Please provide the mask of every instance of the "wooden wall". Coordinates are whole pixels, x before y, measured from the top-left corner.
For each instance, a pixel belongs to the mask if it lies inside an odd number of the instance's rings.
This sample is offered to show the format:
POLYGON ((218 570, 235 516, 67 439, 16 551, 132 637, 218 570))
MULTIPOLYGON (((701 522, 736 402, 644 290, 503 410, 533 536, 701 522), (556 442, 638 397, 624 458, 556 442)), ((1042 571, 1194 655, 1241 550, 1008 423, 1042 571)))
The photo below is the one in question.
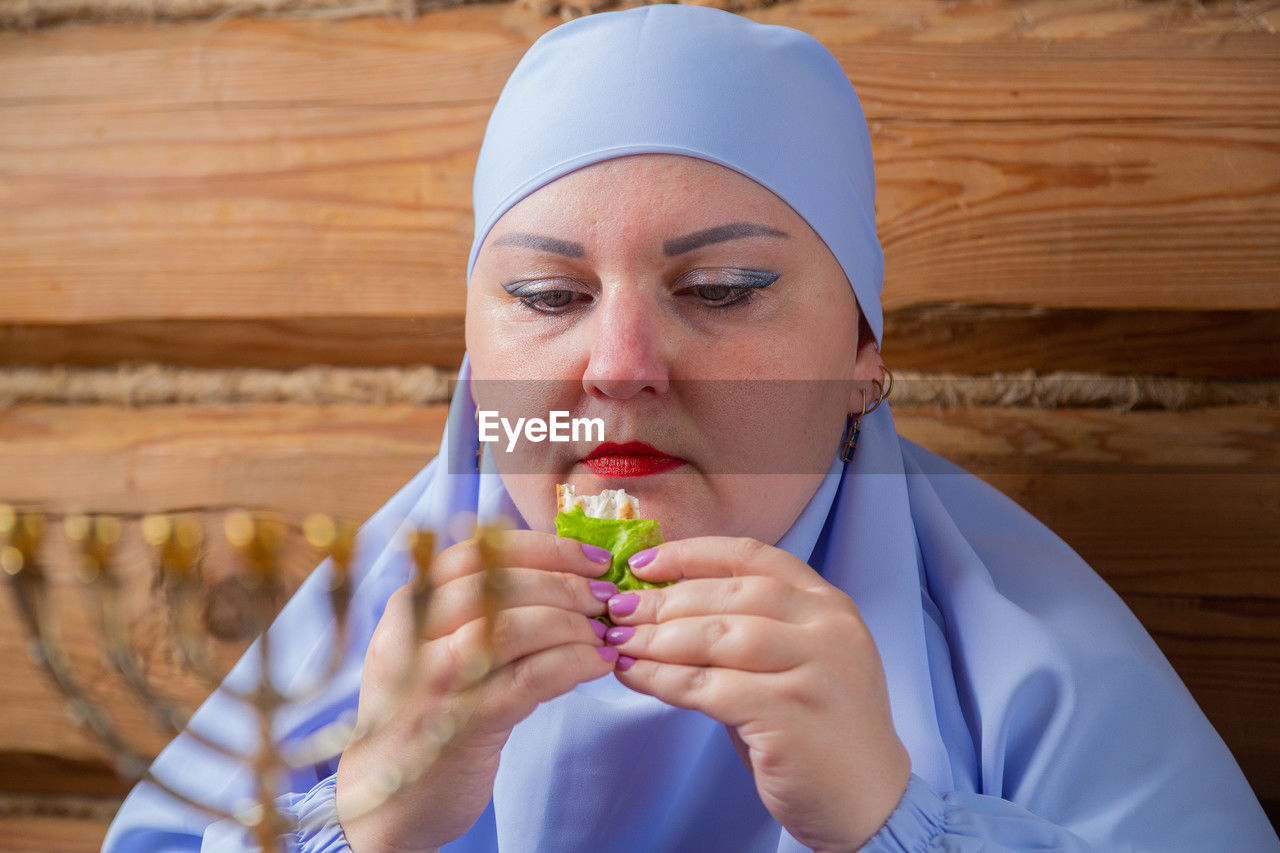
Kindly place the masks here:
MULTIPOLYGON (((797 0, 748 14, 813 32, 848 69, 869 118, 879 173, 878 218, 887 263, 885 358, 896 371, 974 375, 1021 371, 1181 378, 1237 402, 1178 409, 1152 402, 1140 408, 895 405, 901 431, 995 483, 1061 534, 1117 589, 1158 640, 1271 808, 1280 800, 1280 413, 1273 390, 1280 373, 1280 43, 1263 5, 1080 0, 950 3, 797 0)), ((470 175, 488 112, 517 58, 557 21, 502 2, 434 11, 415 19, 305 20, 228 19, 163 25, 74 25, 0 34, 0 381, 23 368, 112 368, 137 361, 180 367, 211 378, 239 368, 457 366, 462 352, 463 275, 471 236, 470 175)), ((444 418, 440 405, 275 402, 132 405, 43 399, 0 406, 0 501, 134 513, 183 507, 207 515, 244 504, 367 517, 434 454, 444 418)), ((101 750, 70 724, 53 690, 28 667, 8 598, 0 599, 0 817, 0 834, 23 849, 94 849, 120 791, 101 750)), ((72 656, 89 670, 99 665, 85 609, 69 594, 59 599, 72 656)), ((116 683, 95 677, 95 690, 148 749, 162 743, 116 683)), ((196 702, 205 687, 179 674, 156 643, 153 670, 176 693, 196 702)), ((312 565, 299 553, 295 575, 312 565)))

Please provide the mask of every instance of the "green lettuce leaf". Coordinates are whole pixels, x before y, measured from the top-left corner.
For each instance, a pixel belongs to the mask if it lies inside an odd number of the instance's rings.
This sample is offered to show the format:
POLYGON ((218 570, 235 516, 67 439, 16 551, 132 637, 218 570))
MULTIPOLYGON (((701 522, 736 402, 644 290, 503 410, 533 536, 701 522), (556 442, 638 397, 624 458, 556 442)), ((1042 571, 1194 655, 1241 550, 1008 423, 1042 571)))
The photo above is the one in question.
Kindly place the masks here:
POLYGON ((597 579, 615 582, 620 591, 665 586, 670 582, 652 583, 636 578, 631 572, 627 561, 636 552, 661 544, 663 540, 659 521, 647 519, 599 519, 587 517, 580 507, 573 507, 570 511, 557 513, 555 521, 557 535, 608 549, 613 554, 609 570, 597 579))

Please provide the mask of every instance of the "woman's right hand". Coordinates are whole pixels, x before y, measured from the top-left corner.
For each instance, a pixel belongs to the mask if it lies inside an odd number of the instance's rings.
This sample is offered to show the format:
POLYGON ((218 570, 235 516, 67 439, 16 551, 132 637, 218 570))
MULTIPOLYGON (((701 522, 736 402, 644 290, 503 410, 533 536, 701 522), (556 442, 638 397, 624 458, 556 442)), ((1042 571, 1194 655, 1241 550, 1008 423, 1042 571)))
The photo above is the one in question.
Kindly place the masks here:
POLYGON ((412 600, 407 586, 393 594, 373 635, 364 662, 359 699, 358 721, 378 720, 377 730, 345 749, 337 770, 335 806, 353 853, 430 851, 463 835, 482 814, 491 797, 501 749, 514 726, 542 703, 612 671, 618 653, 605 645, 593 617, 604 615, 613 584, 592 581, 608 568, 609 552, 568 539, 532 531, 507 531, 502 548, 506 581, 495 625, 494 671, 465 702, 472 710, 436 759, 419 777, 372 810, 358 815, 362 782, 421 757, 424 722, 459 707, 459 691, 467 686, 466 666, 481 650, 484 636, 481 597, 483 577, 476 540, 461 542, 439 553, 430 572, 436 587, 427 613, 425 641, 414 649, 412 600), (417 680, 410 692, 399 696, 408 656, 416 654, 417 680))

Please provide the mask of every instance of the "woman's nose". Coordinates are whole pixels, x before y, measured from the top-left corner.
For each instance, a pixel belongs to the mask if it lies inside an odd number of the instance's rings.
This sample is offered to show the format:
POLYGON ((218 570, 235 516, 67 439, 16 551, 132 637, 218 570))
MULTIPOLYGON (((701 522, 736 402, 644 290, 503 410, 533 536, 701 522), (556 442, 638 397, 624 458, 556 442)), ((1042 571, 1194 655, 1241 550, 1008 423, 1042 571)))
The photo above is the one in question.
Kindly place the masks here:
POLYGON ((670 366, 666 348, 670 341, 670 334, 664 334, 662 313, 659 307, 640 293, 613 293, 603 297, 595 310, 597 323, 591 324, 588 360, 583 374, 583 384, 587 394, 618 399, 628 399, 646 390, 665 395, 670 382, 670 366))

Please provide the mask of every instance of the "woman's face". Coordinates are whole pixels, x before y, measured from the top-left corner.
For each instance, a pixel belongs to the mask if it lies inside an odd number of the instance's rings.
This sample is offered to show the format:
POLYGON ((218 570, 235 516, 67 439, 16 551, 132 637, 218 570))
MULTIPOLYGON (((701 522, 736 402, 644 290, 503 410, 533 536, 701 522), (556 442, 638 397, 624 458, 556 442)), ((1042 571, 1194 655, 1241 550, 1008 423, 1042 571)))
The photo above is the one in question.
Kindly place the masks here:
POLYGON ((477 258, 468 293, 466 329, 477 407, 510 419, 554 411, 603 420, 606 443, 646 443, 658 453, 601 447, 598 435, 567 443, 517 441, 510 455, 505 431, 491 448, 508 491, 531 529, 554 531, 555 484, 571 483, 581 495, 619 487, 639 498, 642 516, 659 519, 667 540, 698 535, 750 536, 774 545, 795 521, 837 454, 848 411, 859 412, 871 378, 881 377, 881 362, 869 332, 859 336, 860 314, 844 273, 824 243, 788 205, 751 179, 708 161, 676 155, 646 154, 611 159, 568 174, 517 203, 492 228, 477 258))

